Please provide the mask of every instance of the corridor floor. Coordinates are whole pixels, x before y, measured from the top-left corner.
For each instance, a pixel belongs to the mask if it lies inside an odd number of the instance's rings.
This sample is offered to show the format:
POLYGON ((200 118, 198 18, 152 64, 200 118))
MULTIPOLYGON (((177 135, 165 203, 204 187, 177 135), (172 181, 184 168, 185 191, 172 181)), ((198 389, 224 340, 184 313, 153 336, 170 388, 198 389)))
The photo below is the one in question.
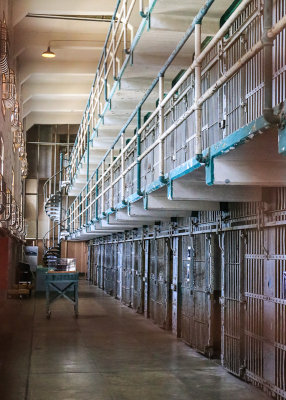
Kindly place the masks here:
POLYGON ((44 297, 24 300, 9 300, 0 310, 1 321, 0 330, 0 400, 168 400, 261 400, 270 399, 259 390, 227 373, 222 367, 198 354, 171 334, 163 330, 106 294, 82 280, 80 284, 79 319, 74 319, 72 307, 68 302, 62 300, 54 304, 51 319, 46 319, 44 297))

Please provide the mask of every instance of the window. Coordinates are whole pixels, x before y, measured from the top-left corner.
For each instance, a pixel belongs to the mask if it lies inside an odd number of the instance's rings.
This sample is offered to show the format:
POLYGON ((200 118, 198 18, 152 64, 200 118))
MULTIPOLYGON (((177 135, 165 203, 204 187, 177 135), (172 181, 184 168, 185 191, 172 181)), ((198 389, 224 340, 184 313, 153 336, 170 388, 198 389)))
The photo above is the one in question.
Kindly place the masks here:
POLYGON ((4 144, 3 139, 4 138, 0 137, 0 171, 1 175, 3 175, 4 169, 4 144))

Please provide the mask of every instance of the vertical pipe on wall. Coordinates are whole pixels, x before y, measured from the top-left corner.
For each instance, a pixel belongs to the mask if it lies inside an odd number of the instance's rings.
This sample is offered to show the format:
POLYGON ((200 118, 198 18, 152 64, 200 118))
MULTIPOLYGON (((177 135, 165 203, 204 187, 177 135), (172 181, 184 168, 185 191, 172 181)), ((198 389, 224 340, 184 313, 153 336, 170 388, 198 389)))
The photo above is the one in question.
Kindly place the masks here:
POLYGON ((105 176, 104 178, 105 168, 105 160, 103 160, 102 162, 101 169, 102 179, 101 183, 102 181, 101 192, 101 214, 104 214, 105 205, 104 202, 104 186, 105 188, 104 182, 105 176))
MULTIPOLYGON (((112 210, 113 209, 114 203, 114 188, 113 184, 114 174, 114 169, 115 168, 111 167, 110 174, 110 183, 111 187, 110 190, 110 194, 109 199, 110 197, 109 206, 112 210)), ((111 161, 110 159, 110 165, 112 165, 114 158, 114 149, 112 146, 110 154, 111 161)))
POLYGON ((115 26, 113 23, 112 28, 112 62, 113 72, 113 76, 114 80, 117 79, 116 72, 116 62, 115 47, 116 49, 115 40, 115 26))
POLYGON ((137 195, 141 196, 142 195, 141 190, 141 162, 138 158, 141 154, 141 134, 139 134, 139 131, 141 127, 141 107, 139 107, 137 111, 137 185, 137 195))
POLYGON ((82 213, 81 215, 82 211, 82 195, 80 192, 79 199, 79 206, 78 211, 79 209, 78 213, 79 211, 79 223, 78 228, 80 228, 82 224, 82 213))
POLYGON ((85 196, 85 224, 87 227, 88 223, 88 208, 89 202, 88 198, 89 188, 89 183, 87 183, 86 187, 85 191, 86 189, 85 196))
POLYGON ((60 156, 60 175, 59 180, 60 178, 59 183, 59 189, 61 189, 61 187, 63 179, 63 154, 61 151, 60 156))
POLYGON ((87 183, 89 180, 89 167, 90 149, 90 100, 89 98, 88 105, 88 113, 87 130, 87 173, 86 177, 87 183))
POLYGON ((201 51, 201 24, 199 23, 195 25, 195 64, 196 62, 195 69, 195 116, 196 138, 196 156, 199 161, 202 159, 202 147, 201 126, 201 106, 198 105, 198 102, 201 96, 201 63, 197 63, 196 61, 201 51))
POLYGON ((97 199, 98 193, 98 186, 99 172, 97 167, 96 172, 96 178, 95 195, 96 199, 95 204, 95 219, 97 222, 98 218, 98 197, 97 199))
POLYGON ((264 0, 263 28, 263 32, 262 39, 263 47, 264 55, 263 53, 264 73, 264 106, 263 113, 264 119, 268 122, 272 124, 280 124, 280 117, 274 114, 272 103, 272 89, 273 67, 273 57, 272 53, 273 47, 273 39, 269 37, 267 33, 272 27, 273 0, 264 0))
POLYGON ((124 204, 125 200, 125 176, 123 173, 125 169, 125 158, 123 150, 125 145, 125 133, 123 130, 121 137, 121 200, 124 204))
MULTIPOLYGON (((159 132, 159 138, 164 132, 164 108, 161 104, 164 98, 164 75, 160 75, 159 80, 159 132)), ((164 176, 165 172, 164 163, 164 156, 165 158, 164 151, 164 142, 162 138, 159 142, 159 180, 164 183, 164 176)))
POLYGON ((104 97, 106 102, 108 101, 107 90, 107 69, 106 52, 106 47, 104 47, 104 97))
POLYGON ((123 23, 123 27, 124 33, 123 31, 124 43, 124 50, 125 54, 128 54, 129 52, 127 48, 127 0, 124 0, 124 6, 123 23))

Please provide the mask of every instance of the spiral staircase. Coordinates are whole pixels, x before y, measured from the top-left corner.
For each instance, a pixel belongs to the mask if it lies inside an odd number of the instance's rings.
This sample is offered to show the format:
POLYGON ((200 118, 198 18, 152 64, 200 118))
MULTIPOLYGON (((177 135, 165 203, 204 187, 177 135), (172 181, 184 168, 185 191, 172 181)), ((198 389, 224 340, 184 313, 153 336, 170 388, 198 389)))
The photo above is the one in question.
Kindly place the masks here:
POLYGON ((43 258, 43 265, 52 268, 57 266, 61 255, 61 242, 68 234, 66 227, 66 210, 63 204, 63 200, 66 196, 67 188, 69 184, 69 180, 66 179, 69 171, 69 166, 63 167, 55 174, 44 183, 44 210, 50 219, 52 226, 50 230, 44 235, 43 240, 44 251, 43 258))

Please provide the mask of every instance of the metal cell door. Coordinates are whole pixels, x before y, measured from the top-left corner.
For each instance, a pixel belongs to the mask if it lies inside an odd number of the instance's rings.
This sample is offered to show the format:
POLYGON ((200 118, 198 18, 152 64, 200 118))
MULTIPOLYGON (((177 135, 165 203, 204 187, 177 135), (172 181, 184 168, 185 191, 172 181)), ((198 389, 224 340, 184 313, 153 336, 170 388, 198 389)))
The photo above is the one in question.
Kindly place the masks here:
MULTIPOLYGON (((286 399, 286 225, 269 229, 269 241, 273 242, 268 247, 270 255, 272 253, 272 265, 276 268, 268 268, 267 280, 265 286, 267 287, 268 291, 267 295, 271 296, 272 300, 275 304, 275 313, 272 317, 272 321, 269 317, 265 320, 264 325, 266 324, 270 327, 270 322, 275 321, 274 325, 275 329, 274 336, 270 329, 267 330, 268 336, 268 343, 270 342, 272 346, 272 354, 273 364, 275 364, 275 375, 274 379, 264 372, 264 376, 271 385, 272 392, 275 392, 278 400, 286 399), (269 283, 270 279, 273 283, 271 286, 269 283), (271 272, 273 276, 271 278, 271 272)), ((280 219, 284 218, 284 223, 285 225, 286 197, 286 188, 281 188, 283 199, 282 204, 278 204, 279 209, 284 211, 284 216, 276 219, 280 219)), ((265 357, 264 362, 264 366, 267 361, 265 357)))
POLYGON ((117 259, 116 278, 116 299, 117 297, 120 301, 122 298, 122 276, 123 264, 123 260, 124 244, 122 243, 118 243, 117 248, 117 259))
POLYGON ((150 258, 150 241, 148 240, 143 240, 142 242, 144 254, 144 275, 143 279, 144 291, 144 314, 145 318, 149 318, 150 314, 150 275, 151 271, 150 258))
POLYGON ((96 248, 96 282, 98 286, 99 287, 100 287, 101 281, 101 249, 100 245, 97 245, 96 248))
POLYGON ((222 277, 222 296, 221 300, 222 306, 222 364, 226 369, 236 375, 241 376, 243 372, 243 324, 243 314, 244 306, 243 299, 244 291, 243 287, 244 277, 244 270, 243 265, 244 259, 243 240, 240 230, 235 231, 229 231, 224 234, 224 244, 223 261, 224 265, 222 277))
POLYGON ((220 312, 219 301, 220 289, 220 253, 217 236, 213 234, 212 235, 200 234, 182 238, 182 252, 180 274, 181 283, 179 309, 181 336, 184 340, 199 351, 211 357, 220 352, 220 312))
POLYGON ((122 278, 122 302, 128 306, 131 306, 131 289, 132 267, 132 243, 133 242, 129 241, 124 243, 125 250, 124 253, 123 261, 122 278))
POLYGON ((99 287, 102 289, 104 289, 104 287, 105 281, 104 283, 105 275, 105 246, 106 245, 102 244, 100 246, 100 276, 99 287))
MULTIPOLYGON (((180 296, 179 307, 181 336, 183 340, 190 344, 191 344, 190 329, 194 324, 193 319, 193 291, 192 287, 193 283, 193 276, 191 275, 193 272, 193 267, 191 267, 191 254, 193 251, 191 244, 191 238, 188 236, 183 236, 182 239, 182 246, 181 267, 179 272, 180 286, 180 296)), ((192 259, 193 262, 193 256, 192 259)))
POLYGON ((132 289, 132 307, 139 313, 144 313, 144 287, 143 283, 144 269, 144 252, 142 248, 142 241, 134 241, 132 251, 132 282, 133 280, 132 289))
POLYGON ((108 294, 112 295, 113 291, 113 278, 112 259, 112 243, 111 245, 110 243, 105 245, 105 290, 108 294))
POLYGON ((210 284, 210 245, 211 239, 209 235, 204 234, 200 235, 195 235, 193 239, 193 271, 192 275, 193 281, 193 285, 192 289, 193 293, 193 323, 190 327, 191 333, 190 331, 191 343, 196 349, 206 354, 212 351, 212 339, 210 334, 211 314, 210 297, 211 293, 210 284))
POLYGON ((181 331, 179 311, 180 298, 181 276, 180 266, 182 238, 180 237, 174 237, 170 239, 172 246, 172 265, 173 273, 171 277, 172 282, 171 287, 171 293, 172 311, 171 309, 172 317, 172 332, 179 337, 181 336, 181 331))
POLYGON ((170 287, 170 271, 171 267, 170 256, 170 249, 169 240, 162 238, 158 239, 154 239, 150 241, 150 265, 151 269, 150 274, 150 318, 160 326, 166 329, 170 328, 171 324, 171 310, 170 287))
POLYGON ((112 262, 113 278, 112 285, 113 289, 112 292, 114 297, 117 297, 117 277, 118 259, 118 245, 117 243, 113 243, 112 246, 112 262))
MULTIPOLYGON (((263 336, 267 335, 267 331, 270 332, 270 326, 274 326, 275 304, 272 302, 264 301, 264 294, 269 295, 269 289, 266 288, 264 293, 264 280, 267 264, 273 263, 269 271, 274 272, 275 267, 272 260, 267 261, 264 252, 264 234, 261 230, 253 229, 247 231, 244 237, 245 252, 244 257, 244 271, 245 309, 241 310, 244 314, 244 319, 242 328, 244 329, 244 350, 244 356, 246 373, 247 379, 257 383, 262 376, 268 379, 272 376, 274 382, 275 366, 274 362, 275 352, 274 347, 271 343, 270 336, 264 344, 263 336), (267 356, 267 363, 263 365, 263 358, 264 349, 267 356), (269 327, 264 326, 263 322, 264 317, 269 327)), ((274 333, 273 331, 272 344, 274 341, 274 333)), ((275 281, 271 279, 271 285, 275 281)))
POLYGON ((87 280, 90 282, 92 279, 92 248, 89 244, 88 249, 88 259, 87 266, 88 264, 87 275, 87 280))
POLYGON ((90 245, 89 250, 90 257, 89 260, 89 280, 92 284, 96 284, 96 246, 92 245, 90 245))

